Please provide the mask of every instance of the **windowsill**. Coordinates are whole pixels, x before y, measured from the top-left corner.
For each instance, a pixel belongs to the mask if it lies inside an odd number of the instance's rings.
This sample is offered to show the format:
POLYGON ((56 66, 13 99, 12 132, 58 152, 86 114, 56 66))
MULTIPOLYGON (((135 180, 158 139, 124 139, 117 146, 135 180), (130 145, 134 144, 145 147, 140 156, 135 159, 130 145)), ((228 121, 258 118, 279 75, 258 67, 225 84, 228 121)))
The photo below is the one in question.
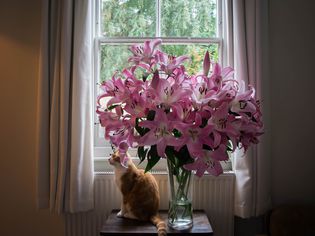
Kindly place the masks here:
MULTIPOLYGON (((111 174, 115 173, 113 167, 109 164, 108 159, 107 159, 103 157, 95 157, 94 160, 94 173, 97 174, 111 174)), ((151 173, 156 174, 167 174, 167 169, 166 171, 167 164, 166 159, 160 159, 160 160, 153 168, 151 172, 151 173)), ((221 163, 224 171, 224 175, 225 174, 235 173, 232 169, 232 165, 231 161, 226 161, 228 162, 223 162, 221 163)), ((145 159, 141 164, 139 164, 140 160, 136 157, 133 157, 133 161, 137 167, 141 169, 145 169, 147 162, 145 159)))
MULTIPOLYGON (((210 176, 214 178, 221 176, 222 177, 235 176, 235 172, 233 171, 224 171, 221 175, 217 176, 214 176, 207 173, 205 173, 203 177, 206 176, 210 176)), ((114 175, 114 171, 112 170, 108 171, 95 171, 94 174, 96 176, 110 175, 114 175)), ((168 172, 165 170, 161 171, 149 171, 154 175, 160 175, 158 176, 168 175, 168 172)), ((199 180, 199 177, 195 177, 198 178, 199 180)), ((201 176, 200 178, 202 178, 201 176)))

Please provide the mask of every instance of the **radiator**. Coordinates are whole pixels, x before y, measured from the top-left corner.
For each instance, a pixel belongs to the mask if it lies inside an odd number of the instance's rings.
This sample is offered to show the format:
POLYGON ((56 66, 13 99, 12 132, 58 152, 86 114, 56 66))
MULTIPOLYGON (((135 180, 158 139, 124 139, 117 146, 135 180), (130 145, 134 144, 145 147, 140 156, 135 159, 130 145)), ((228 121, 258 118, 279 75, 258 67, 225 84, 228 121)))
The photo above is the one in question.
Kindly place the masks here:
MULTIPOLYGON (((217 177, 206 175, 201 178, 194 177, 193 190, 193 205, 194 209, 204 209, 209 219, 214 230, 214 236, 230 236, 234 235, 234 173, 226 173, 217 177)), ((115 184, 113 175, 109 174, 97 174, 95 178, 94 194, 95 200, 95 210, 86 213, 66 214, 65 219, 66 236, 98 236, 101 228, 104 222, 112 209, 116 208, 116 209, 120 208, 121 196, 115 184)), ((168 209, 168 186, 167 175, 163 174, 157 174, 155 176, 159 185, 161 196, 160 209, 168 209)))

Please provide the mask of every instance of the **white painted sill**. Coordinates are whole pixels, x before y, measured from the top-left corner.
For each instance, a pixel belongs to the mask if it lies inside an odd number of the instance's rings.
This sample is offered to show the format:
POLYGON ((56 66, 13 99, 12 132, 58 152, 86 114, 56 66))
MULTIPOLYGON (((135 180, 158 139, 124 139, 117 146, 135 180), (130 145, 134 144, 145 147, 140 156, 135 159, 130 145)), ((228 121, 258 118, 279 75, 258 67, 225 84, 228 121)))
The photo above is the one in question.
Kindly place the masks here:
MULTIPOLYGON (((101 173, 108 174, 113 174, 113 167, 109 164, 108 159, 109 158, 103 157, 98 156, 94 157, 94 173, 97 174, 103 174, 101 173)), ((160 159, 158 163, 154 166, 151 172, 155 174, 167 174, 167 164, 166 159, 160 159)), ((140 165, 139 162, 140 162, 139 158, 134 155, 131 154, 133 161, 137 167, 141 169, 145 169, 148 160, 144 160, 140 165)), ((232 164, 231 160, 226 162, 221 162, 222 168, 223 166, 224 173, 234 173, 232 170, 232 164)))

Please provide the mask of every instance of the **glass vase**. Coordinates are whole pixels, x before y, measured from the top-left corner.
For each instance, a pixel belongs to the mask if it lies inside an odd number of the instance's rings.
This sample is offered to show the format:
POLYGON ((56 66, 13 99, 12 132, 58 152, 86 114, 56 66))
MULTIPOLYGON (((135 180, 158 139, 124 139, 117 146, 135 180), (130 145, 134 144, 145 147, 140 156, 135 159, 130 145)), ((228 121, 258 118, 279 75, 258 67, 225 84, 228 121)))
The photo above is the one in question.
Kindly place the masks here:
POLYGON ((182 167, 175 167, 171 161, 167 159, 168 167, 169 193, 169 199, 168 222, 168 226, 173 229, 178 230, 186 230, 192 227, 193 223, 192 193, 192 171, 186 169, 182 167))

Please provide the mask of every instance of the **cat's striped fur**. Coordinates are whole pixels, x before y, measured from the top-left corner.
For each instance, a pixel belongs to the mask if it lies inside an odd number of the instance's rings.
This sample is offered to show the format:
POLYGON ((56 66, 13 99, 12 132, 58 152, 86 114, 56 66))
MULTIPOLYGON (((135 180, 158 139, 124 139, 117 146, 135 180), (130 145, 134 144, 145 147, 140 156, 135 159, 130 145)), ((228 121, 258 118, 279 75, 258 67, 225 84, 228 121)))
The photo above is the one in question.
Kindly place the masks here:
POLYGON ((122 217, 144 221, 151 221, 157 228, 158 235, 162 236, 166 235, 166 226, 165 222, 161 219, 158 213, 159 207, 159 191, 157 183, 153 175, 149 173, 144 173, 144 171, 136 167, 130 158, 127 162, 127 168, 122 165, 121 166, 119 153, 120 152, 116 151, 109 160, 110 164, 114 166, 115 172, 115 179, 116 183, 122 194, 123 200, 121 206, 121 210, 116 216, 122 217))

